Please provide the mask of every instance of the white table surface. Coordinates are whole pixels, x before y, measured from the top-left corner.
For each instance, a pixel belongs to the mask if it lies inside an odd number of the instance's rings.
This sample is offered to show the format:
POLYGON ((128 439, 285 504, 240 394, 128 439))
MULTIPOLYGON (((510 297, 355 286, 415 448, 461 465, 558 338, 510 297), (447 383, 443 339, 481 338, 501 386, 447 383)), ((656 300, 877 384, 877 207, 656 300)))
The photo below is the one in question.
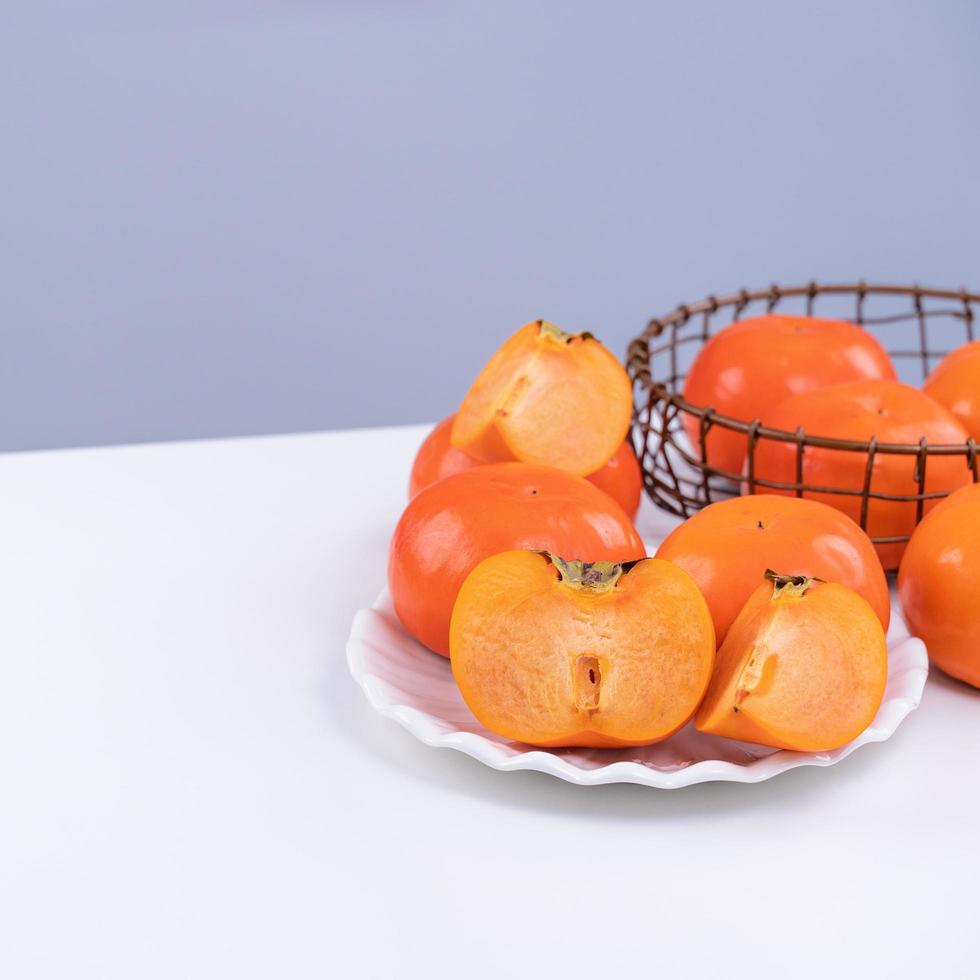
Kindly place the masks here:
POLYGON ((759 785, 709 784, 671 792, 626 785, 582 789, 538 773, 497 773, 458 753, 429 749, 371 710, 347 673, 343 648, 352 614, 383 587, 388 537, 403 504, 408 468, 423 427, 314 435, 0 456, 0 976, 9 978, 494 977, 677 977, 976 976, 980 809, 980 695, 933 673, 922 705, 887 744, 867 746, 831 769, 799 769, 759 785))

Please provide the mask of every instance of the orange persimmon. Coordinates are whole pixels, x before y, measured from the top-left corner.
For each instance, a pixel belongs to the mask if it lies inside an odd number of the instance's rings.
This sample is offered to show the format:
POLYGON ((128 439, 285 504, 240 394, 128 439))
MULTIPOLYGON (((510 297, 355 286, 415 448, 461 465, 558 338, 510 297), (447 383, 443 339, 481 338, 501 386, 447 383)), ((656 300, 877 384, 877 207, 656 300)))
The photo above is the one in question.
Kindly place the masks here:
POLYGON ((451 445, 487 462, 514 460, 556 466, 580 476, 595 472, 614 456, 626 437, 632 411, 632 388, 628 375, 614 355, 589 333, 568 334, 546 321, 538 320, 525 325, 512 335, 490 359, 462 401, 451 430, 451 445))
POLYGON ((886 631, 890 616, 890 597, 885 575, 872 543, 856 523, 838 511, 817 501, 767 494, 756 494, 719 501, 704 508, 672 531, 657 550, 656 557, 674 562, 691 574, 707 600, 713 618, 718 646, 722 644, 733 621, 757 586, 767 568, 778 568, 789 574, 816 577, 848 586, 868 600, 886 631))
POLYGON ((949 410, 960 422, 969 435, 980 442, 980 340, 956 348, 939 363, 930 375, 923 387, 925 392, 949 410))
POLYGON ((519 463, 483 465, 439 480, 418 494, 407 506, 395 530, 389 551, 388 582, 396 613, 407 630, 430 649, 448 656, 450 615, 461 583, 476 564, 492 554, 517 548, 535 548, 576 555, 591 561, 628 561, 645 557, 644 545, 626 514, 615 501, 588 481, 556 468, 519 463))
POLYGON ((976 687, 980 687, 980 537, 980 484, 972 484, 958 490, 940 503, 917 527, 904 554, 898 575, 898 591, 905 619, 911 633, 925 642, 930 659, 944 672, 976 687))
POLYGON ((539 552, 512 551, 492 556, 475 567, 462 586, 452 616, 450 647, 453 672, 465 701, 481 723, 501 736, 537 745, 611 747, 649 744, 667 737, 690 720, 707 687, 714 660, 714 634, 708 607, 692 579, 675 565, 654 558, 628 563, 582 563, 539 552))
MULTIPOLYGON (((767 412, 782 399, 831 384, 868 379, 894 379, 895 371, 887 352, 872 335, 852 322, 813 317, 769 314, 733 322, 713 336, 700 350, 687 375, 684 390, 684 399, 702 408, 713 407, 718 414, 748 422, 761 419, 768 424, 767 412)), ((741 471, 747 448, 746 435, 715 426, 706 436, 706 463, 737 478, 741 471)), ((684 413, 684 422, 695 452, 699 452, 699 419, 684 413)))
POLYGON ((780 748, 804 751, 825 751, 840 747, 859 735, 872 721, 883 697, 887 674, 887 651, 885 633, 875 612, 863 598, 843 585, 767 572, 767 580, 756 589, 736 619, 720 649, 710 687, 696 715, 695 724, 699 731, 780 748))
MULTIPOLYGON (((409 481, 409 500, 417 495, 421 490, 440 479, 480 465, 484 465, 482 461, 451 445, 450 434, 454 416, 450 416, 436 425, 420 447, 414 461, 409 481)), ((642 478, 639 464, 628 440, 623 442, 611 459, 601 468, 588 476, 588 480, 613 497, 632 519, 639 508, 642 486, 642 478)))
MULTIPOLYGON (((916 388, 894 381, 865 381, 826 387, 787 399, 772 411, 768 424, 776 428, 794 430, 800 425, 808 435, 866 442, 875 437, 879 443, 918 444, 923 437, 931 444, 964 444, 968 437, 962 426, 944 407, 916 388)), ((864 483, 868 457, 865 453, 807 446, 802 460, 803 484, 861 492, 864 483)), ((875 455, 870 492, 913 496, 918 493, 917 454, 880 454, 875 455)), ((916 502, 870 498, 866 529, 871 538, 910 535, 915 525, 916 502)), ((796 478, 796 445, 762 438, 755 450, 755 478, 793 485, 796 478)), ((963 456, 931 456, 926 463, 925 492, 949 492, 970 481, 971 475, 963 456)), ((860 521, 861 495, 805 491, 805 497, 821 501, 860 521)), ((875 547, 886 571, 898 567, 905 542, 878 543, 875 547)), ((792 494, 796 491, 762 486, 757 488, 767 493, 792 494)), ((935 498, 925 502, 925 513, 937 502, 935 498)))

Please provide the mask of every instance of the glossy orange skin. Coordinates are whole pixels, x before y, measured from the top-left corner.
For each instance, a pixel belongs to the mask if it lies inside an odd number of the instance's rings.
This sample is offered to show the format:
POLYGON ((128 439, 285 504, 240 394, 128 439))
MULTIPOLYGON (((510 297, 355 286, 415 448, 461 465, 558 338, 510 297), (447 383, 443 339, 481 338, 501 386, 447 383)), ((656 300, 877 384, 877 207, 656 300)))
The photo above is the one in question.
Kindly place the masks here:
MULTIPOLYGON (((717 332, 700 350, 686 378, 683 397, 699 407, 714 407, 716 413, 748 422, 761 419, 768 424, 767 413, 783 399, 828 385, 864 379, 893 379, 897 375, 886 351, 872 335, 851 322, 811 317, 770 314, 738 321, 717 332)), ((707 463, 738 478, 746 456, 746 436, 729 430, 712 428, 706 437, 707 463)), ((697 453, 699 449, 698 419, 684 413, 684 424, 697 453)))
MULTIPOLYGON (((963 445, 968 437, 960 423, 942 406, 919 390, 895 381, 868 381, 831 386, 785 400, 771 415, 771 425, 785 430, 802 426, 807 434, 859 441, 876 437, 879 442, 917 444, 924 435, 930 444, 963 445)), ((863 453, 807 447, 803 462, 803 482, 812 486, 862 490, 868 457, 863 453)), ((916 523, 916 503, 870 499, 867 520, 867 532, 872 538, 910 535, 916 523)), ((915 477, 916 455, 876 455, 871 492, 912 495, 919 491, 915 477)), ((796 479, 796 445, 761 439, 755 455, 755 477, 791 485, 796 479)), ((927 463, 925 492, 950 492, 970 481, 971 475, 964 456, 932 456, 927 463)), ((805 497, 824 502, 860 522, 860 497, 806 491, 805 497)), ((879 543, 875 546, 885 570, 897 568, 906 543, 879 543)), ((765 492, 793 495, 794 491, 765 488, 765 492)), ((924 505, 926 514, 937 502, 935 498, 924 505)))
MULTIPOLYGON (((427 486, 450 475, 486 464, 480 460, 451 445, 450 436, 454 416, 450 416, 436 425, 420 447, 413 464, 409 484, 409 499, 413 498, 427 486)), ((586 478, 611 496, 631 518, 635 517, 639 506, 642 488, 641 469, 631 446, 627 440, 607 464, 586 478)))
POLYGON ((957 491, 937 506, 917 527, 907 548, 899 570, 898 591, 904 615, 911 633, 924 641, 932 662, 947 674, 980 688, 980 484, 972 484, 957 491))
POLYGON ((947 408, 961 423, 974 440, 980 441, 980 341, 974 341, 953 351, 939 363, 923 386, 925 392, 947 408))
POLYGON ((521 463, 487 464, 450 476, 426 488, 408 504, 394 532, 389 553, 388 582, 396 613, 408 631, 431 649, 448 657, 450 620, 455 599, 465 577, 480 561, 493 554, 518 549, 541 549, 590 561, 626 561, 645 557, 645 547, 627 515, 609 496, 587 481, 555 468, 521 463))
POLYGON ((756 494, 720 501, 702 509, 674 530, 662 543, 655 556, 677 564, 695 579, 711 610, 718 646, 722 644, 733 621, 760 583, 767 568, 780 569, 785 574, 815 577, 849 586, 871 605, 886 631, 890 620, 890 600, 887 580, 870 539, 851 519, 832 508, 816 501, 769 494, 756 494))

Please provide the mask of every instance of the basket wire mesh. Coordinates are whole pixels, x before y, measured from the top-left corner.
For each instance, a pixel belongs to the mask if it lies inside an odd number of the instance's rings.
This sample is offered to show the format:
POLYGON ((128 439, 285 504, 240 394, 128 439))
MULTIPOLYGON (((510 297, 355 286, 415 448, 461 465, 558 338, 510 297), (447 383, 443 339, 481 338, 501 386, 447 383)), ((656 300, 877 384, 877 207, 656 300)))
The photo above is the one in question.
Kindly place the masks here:
MULTIPOLYGON (((888 443, 875 440, 857 441, 766 427, 759 419, 747 420, 720 415, 712 406, 695 405, 682 397, 686 371, 700 347, 721 328, 747 315, 777 312, 848 319, 873 333, 886 347, 904 381, 922 382, 940 359, 956 347, 974 339, 980 294, 910 285, 868 284, 810 284, 739 292, 723 297, 710 296, 695 304, 681 305, 665 317, 651 319, 642 334, 628 345, 627 367, 634 389, 633 444, 642 467, 645 490, 659 507, 685 518, 711 502, 744 493, 774 491, 859 497, 860 525, 867 531, 869 506, 874 499, 915 504, 915 523, 921 520, 926 502, 945 496, 946 492, 925 489, 929 460, 939 456, 960 458, 974 482, 980 482, 977 445, 973 438, 960 445, 932 445, 924 438, 916 443, 888 443), (838 487, 809 484, 804 479, 804 458, 809 447, 865 454, 864 478, 860 486, 838 487), (730 472, 704 462, 706 435, 715 428, 742 434, 746 437, 746 463, 743 472, 730 472), (758 447, 768 442, 793 443, 795 448, 795 478, 791 483, 766 479, 756 471, 758 447), (873 485, 876 462, 891 456, 911 457, 915 493, 889 493, 873 485), (684 421, 698 434, 697 446, 689 440, 684 421)), ((872 536, 876 544, 904 543, 910 535, 872 536)))

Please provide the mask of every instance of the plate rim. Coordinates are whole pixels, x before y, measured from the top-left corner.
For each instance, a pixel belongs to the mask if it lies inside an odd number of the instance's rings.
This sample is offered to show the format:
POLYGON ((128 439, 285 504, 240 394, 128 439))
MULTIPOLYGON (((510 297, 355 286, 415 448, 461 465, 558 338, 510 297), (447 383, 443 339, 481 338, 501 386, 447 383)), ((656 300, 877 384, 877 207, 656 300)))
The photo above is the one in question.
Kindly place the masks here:
POLYGON ((548 748, 532 748, 514 755, 505 755, 496 744, 477 732, 443 731, 433 716, 414 706, 401 703, 389 693, 396 690, 371 670, 366 660, 362 637, 366 620, 382 616, 391 603, 386 587, 378 595, 371 607, 359 609, 354 615, 346 645, 346 657, 349 671, 374 710, 384 717, 392 719, 429 747, 455 749, 498 771, 540 771, 575 785, 590 786, 628 783, 663 789, 681 788, 706 782, 758 783, 803 766, 827 767, 838 763, 862 746, 887 740, 921 702, 929 670, 927 651, 922 640, 911 636, 900 637, 889 651, 904 649, 909 661, 900 668, 901 674, 921 674, 913 696, 901 695, 883 703, 871 725, 846 745, 827 753, 806 753, 781 750, 743 765, 725 760, 705 759, 671 771, 659 770, 634 760, 618 760, 590 769, 579 768, 548 748), (886 707, 889 724, 881 725, 880 711, 886 707))

